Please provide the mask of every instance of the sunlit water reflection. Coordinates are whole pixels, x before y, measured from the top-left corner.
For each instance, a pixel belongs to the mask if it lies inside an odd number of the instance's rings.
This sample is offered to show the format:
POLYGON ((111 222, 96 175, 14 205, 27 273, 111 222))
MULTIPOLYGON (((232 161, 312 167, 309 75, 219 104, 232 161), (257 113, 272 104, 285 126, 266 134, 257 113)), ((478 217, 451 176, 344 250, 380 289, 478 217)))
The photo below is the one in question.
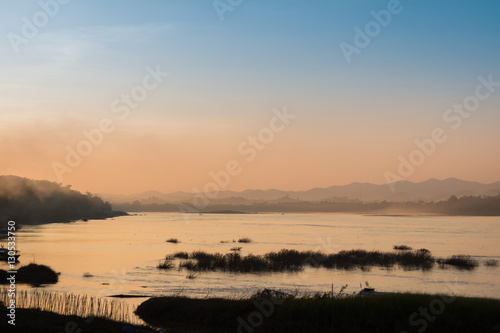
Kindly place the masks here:
MULTIPOLYGON (((198 297, 214 296, 231 297, 248 296, 265 287, 303 294, 331 291, 332 283, 336 292, 343 285, 348 284, 347 293, 357 292, 366 281, 379 291, 400 292, 452 293, 463 295, 500 298, 500 268, 481 266, 471 271, 433 269, 427 272, 396 269, 388 270, 375 268, 370 271, 345 271, 308 268, 298 273, 239 274, 212 272, 200 272, 195 279, 186 279, 187 273, 184 269, 162 271, 155 268, 160 259, 173 252, 199 250, 228 253, 233 246, 242 246, 242 256, 249 253, 260 254, 285 248, 301 250, 320 250, 328 253, 358 248, 370 250, 392 251, 394 244, 406 244, 416 249, 423 248, 431 250, 434 256, 443 257, 461 253, 471 255, 480 260, 500 259, 500 246, 497 239, 500 234, 500 217, 397 217, 325 214, 312 214, 186 215, 167 213, 145 213, 135 216, 128 216, 107 220, 95 220, 65 224, 51 224, 25 227, 18 232, 17 246, 21 253, 21 264, 32 262, 49 265, 62 274, 58 284, 42 287, 48 290, 103 296, 126 294, 155 296, 175 294, 198 297), (232 243, 242 237, 250 237, 254 242, 246 244, 232 243), (181 243, 173 244, 165 241, 170 238, 177 238, 181 243), (92 273, 93 277, 83 277, 86 272, 92 273)), ((137 305, 145 299, 140 298, 126 300, 137 305)), ((1 263, 0 268, 5 269, 5 263, 1 263)))

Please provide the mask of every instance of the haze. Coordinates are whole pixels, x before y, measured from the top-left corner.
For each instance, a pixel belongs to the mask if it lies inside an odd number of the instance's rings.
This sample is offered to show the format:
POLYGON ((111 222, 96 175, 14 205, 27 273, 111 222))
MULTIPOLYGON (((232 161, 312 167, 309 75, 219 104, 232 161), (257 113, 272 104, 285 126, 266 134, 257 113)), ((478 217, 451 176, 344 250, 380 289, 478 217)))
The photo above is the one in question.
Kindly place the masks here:
MULTIPOLYGON (((375 20, 370 11, 388 10, 388 2, 274 1, 245 1, 220 16, 210 1, 88 1, 62 3, 48 22, 26 41, 13 44, 12 34, 0 39, 0 173, 61 182, 84 192, 130 193, 154 190, 165 192, 201 190, 213 178, 209 175, 227 169, 229 161, 237 161, 239 169, 230 178, 225 190, 263 189, 300 190, 356 182, 387 183, 387 172, 411 181, 453 177, 486 183, 499 181, 500 149, 500 97, 500 37, 499 4, 493 1, 473 2, 439 1, 402 1, 386 26, 348 57, 341 43, 355 46, 356 30, 375 20), (403 176, 398 171, 402 158, 409 161, 412 155, 417 164, 403 176), (89 153, 68 165, 68 149, 79 149, 89 153), (458 112, 453 107, 463 104, 473 110, 458 112), (433 139, 433 130, 442 129, 442 134, 433 139), (125 96, 133 94, 138 98, 127 101, 125 96)), ((30 19, 42 9, 37 1, 1 1, 0 29, 22 37, 23 17, 30 19)))

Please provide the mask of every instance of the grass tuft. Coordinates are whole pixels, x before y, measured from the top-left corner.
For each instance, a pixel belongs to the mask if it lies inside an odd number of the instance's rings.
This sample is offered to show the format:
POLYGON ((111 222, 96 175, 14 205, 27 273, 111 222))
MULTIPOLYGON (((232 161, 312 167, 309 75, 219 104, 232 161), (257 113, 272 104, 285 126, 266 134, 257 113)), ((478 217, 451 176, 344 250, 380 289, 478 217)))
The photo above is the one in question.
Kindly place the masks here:
POLYGON ((399 250, 404 251, 411 250, 413 249, 409 246, 405 245, 394 245, 393 249, 395 250, 399 250))
POLYGON ((174 265, 173 258, 168 256, 165 259, 161 260, 159 264, 157 266, 158 269, 170 269, 174 267, 174 265))
POLYGON ((171 256, 174 258, 187 259, 189 258, 189 254, 186 252, 178 251, 180 252, 176 252, 171 256))
POLYGON ((184 252, 182 258, 187 259, 179 264, 180 267, 195 271, 213 271, 217 270, 231 272, 294 272, 302 270, 305 266, 347 270, 360 269, 367 272, 373 267, 392 268, 396 266, 406 269, 417 269, 428 270, 434 266, 435 261, 430 252, 422 251, 385 252, 361 250, 340 251, 334 254, 325 254, 321 252, 283 249, 277 252, 272 252, 262 255, 253 255, 241 256, 240 251, 241 247, 232 248, 232 253, 209 253, 202 251, 195 251, 188 255, 184 252))
POLYGON ((241 238, 237 241, 240 243, 251 243, 252 241, 253 240, 247 237, 242 237, 244 238, 241 238))
POLYGON ((181 242, 176 238, 171 238, 167 240, 165 241, 167 242, 176 244, 181 242))
POLYGON ((484 264, 485 266, 490 267, 498 267, 498 261, 494 259, 489 259, 484 262, 484 264))
POLYGON ((472 258, 471 256, 467 255, 460 254, 458 255, 454 255, 448 258, 444 259, 440 259, 439 258, 438 263, 442 265, 450 265, 455 267, 458 269, 464 269, 471 270, 475 268, 479 265, 478 261, 472 258))

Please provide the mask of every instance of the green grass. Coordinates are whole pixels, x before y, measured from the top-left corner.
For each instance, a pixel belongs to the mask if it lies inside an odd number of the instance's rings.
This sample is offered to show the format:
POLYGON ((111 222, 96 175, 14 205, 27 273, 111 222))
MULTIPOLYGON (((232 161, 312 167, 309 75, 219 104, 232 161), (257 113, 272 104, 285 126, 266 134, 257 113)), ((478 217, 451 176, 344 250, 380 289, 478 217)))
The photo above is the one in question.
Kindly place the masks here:
MULTIPOLYGON (((303 298, 289 298, 278 301, 274 299, 246 299, 240 300, 214 299, 192 299, 181 297, 165 297, 153 298, 144 302, 135 311, 146 323, 166 329, 177 326, 193 332, 197 329, 207 332, 234 331, 238 329, 238 317, 247 322, 252 313, 255 320, 255 311, 259 312, 257 304, 264 305, 268 315, 261 315, 263 319, 260 325, 254 328, 256 332, 413 332, 421 326, 411 326, 409 317, 416 313, 415 320, 422 319, 418 313, 420 308, 427 308, 442 296, 411 294, 394 294, 335 298, 327 297, 303 298)), ((434 322, 427 321, 426 332, 492 332, 500 323, 500 301, 496 300, 460 297, 446 304, 441 314, 435 316, 434 322)))

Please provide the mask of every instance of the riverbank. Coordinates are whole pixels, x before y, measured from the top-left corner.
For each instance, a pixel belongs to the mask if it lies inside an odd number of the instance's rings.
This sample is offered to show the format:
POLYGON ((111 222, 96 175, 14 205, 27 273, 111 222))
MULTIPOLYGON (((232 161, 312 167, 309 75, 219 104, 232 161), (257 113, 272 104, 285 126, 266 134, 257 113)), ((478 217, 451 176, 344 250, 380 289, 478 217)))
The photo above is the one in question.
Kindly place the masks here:
POLYGON ((268 294, 248 299, 196 299, 181 297, 161 297, 149 299, 140 305, 136 312, 145 322, 172 332, 222 332, 226 331, 247 332, 403 332, 488 332, 500 332, 500 301, 491 299, 458 297, 439 295, 413 294, 397 294, 343 297, 332 297, 326 294, 308 298, 297 298, 268 294))
MULTIPOLYGON (((238 299, 206 298, 202 299, 173 296, 152 298, 139 305, 136 312, 146 323, 158 329, 95 317, 84 317, 72 315, 62 315, 46 311, 17 308, 15 314, 15 327, 7 322, 7 315, 0 323, 0 332, 95 332, 152 333, 161 331, 166 332, 338 332, 395 332, 400 333, 419 332, 500 332, 500 301, 493 299, 421 294, 378 294, 363 296, 351 296, 327 293, 304 298, 297 298, 292 295, 269 290, 265 290, 249 298, 238 299)), ((0 303, 1 313, 7 313, 8 309, 0 303)))
MULTIPOLYGON (((49 333, 57 332, 88 333, 107 333, 112 332, 121 333, 151 333, 158 332, 143 326, 136 326, 125 323, 99 318, 84 318, 76 316, 61 315, 50 312, 31 309, 16 309, 15 316, 15 326, 8 323, 9 317, 3 315, 0 324, 0 332, 6 333, 15 332, 26 332, 49 333)), ((0 307, 1 313, 7 313, 7 308, 0 303, 0 307)))

